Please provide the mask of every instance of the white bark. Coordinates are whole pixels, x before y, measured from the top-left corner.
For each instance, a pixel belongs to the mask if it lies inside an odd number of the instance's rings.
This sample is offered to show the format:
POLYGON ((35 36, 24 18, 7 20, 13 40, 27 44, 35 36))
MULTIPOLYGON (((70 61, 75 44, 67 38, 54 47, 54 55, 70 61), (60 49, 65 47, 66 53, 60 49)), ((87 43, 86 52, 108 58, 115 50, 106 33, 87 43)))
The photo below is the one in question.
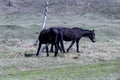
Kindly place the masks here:
POLYGON ((47 16, 48 9, 49 1, 50 0, 46 0, 45 10, 43 22, 42 27, 40 31, 42 31, 45 27, 47 16))
MULTIPOLYGON (((48 9, 49 1, 50 0, 46 0, 45 9, 43 22, 42 26, 40 28, 40 34, 41 32, 45 27, 47 16, 48 9)), ((37 40, 34 45, 35 47, 39 42, 39 40, 37 40)))

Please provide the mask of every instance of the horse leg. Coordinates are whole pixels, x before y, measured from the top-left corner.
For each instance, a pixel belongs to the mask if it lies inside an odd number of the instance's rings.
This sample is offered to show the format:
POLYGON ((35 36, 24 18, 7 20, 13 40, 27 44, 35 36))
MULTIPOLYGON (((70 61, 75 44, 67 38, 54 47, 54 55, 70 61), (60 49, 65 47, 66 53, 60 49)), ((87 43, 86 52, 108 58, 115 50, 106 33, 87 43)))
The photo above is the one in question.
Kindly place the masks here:
POLYGON ((51 47, 50 52, 54 52, 53 49, 54 44, 51 44, 51 47))
POLYGON ((61 49, 61 51, 63 51, 63 53, 65 53, 64 45, 63 45, 63 36, 62 33, 60 33, 60 44, 61 44, 61 48, 60 47, 58 42, 59 49, 61 49), (62 48, 62 49, 61 49, 62 48))
POLYGON ((75 42, 75 40, 73 40, 71 44, 67 50, 68 53, 71 47, 72 47, 75 42))
POLYGON ((58 43, 57 45, 58 38, 58 34, 56 34, 55 39, 55 52, 54 57, 57 57, 58 53, 58 43))
POLYGON ((41 48, 41 43, 39 43, 39 45, 36 55, 37 57, 39 54, 39 52, 41 48))
POLYGON ((61 52, 62 50, 64 54, 65 53, 65 49, 64 48, 63 43, 61 43, 61 48, 59 45, 59 49, 61 49, 61 52))
POLYGON ((49 56, 48 47, 49 44, 46 44, 46 45, 47 57, 49 56))
MULTIPOLYGON (((58 49, 62 52, 63 51, 59 44, 59 42, 57 43, 58 45, 58 49)), ((51 47, 50 53, 51 52, 55 52, 53 50, 53 46, 56 44, 52 44, 51 47)))
POLYGON ((76 41, 77 52, 79 53, 80 52, 79 49, 79 40, 76 41))
POLYGON ((41 50, 41 52, 44 52, 45 48, 46 50, 47 45, 47 43, 41 50))
POLYGON ((55 52, 54 57, 57 57, 58 53, 58 46, 55 42, 55 52))
POLYGON ((58 49, 62 52, 63 51, 58 42, 58 49))

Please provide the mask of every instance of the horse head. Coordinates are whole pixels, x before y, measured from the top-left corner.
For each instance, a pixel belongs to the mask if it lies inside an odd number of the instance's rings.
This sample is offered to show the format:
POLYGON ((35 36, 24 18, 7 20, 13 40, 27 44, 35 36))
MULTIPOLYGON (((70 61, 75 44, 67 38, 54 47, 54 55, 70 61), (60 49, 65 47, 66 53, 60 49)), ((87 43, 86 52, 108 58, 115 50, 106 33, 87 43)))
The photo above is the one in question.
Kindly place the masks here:
POLYGON ((94 30, 91 30, 88 37, 89 37, 92 42, 96 42, 95 34, 94 30))

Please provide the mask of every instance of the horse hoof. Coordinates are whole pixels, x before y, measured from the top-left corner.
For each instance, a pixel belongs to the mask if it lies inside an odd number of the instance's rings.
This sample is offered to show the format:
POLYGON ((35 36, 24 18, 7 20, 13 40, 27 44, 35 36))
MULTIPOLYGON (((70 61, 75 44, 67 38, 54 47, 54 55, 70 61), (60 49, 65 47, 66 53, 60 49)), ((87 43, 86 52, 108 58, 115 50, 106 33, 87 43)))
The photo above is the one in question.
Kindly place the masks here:
POLYGON ((69 52, 69 50, 66 51, 69 52))
POLYGON ((57 57, 57 55, 54 55, 54 57, 57 57))
POLYGON ((38 56, 38 54, 35 55, 38 56))
POLYGON ((49 55, 46 56, 49 57, 49 55))
POLYGON ((55 52, 53 51, 49 51, 53 53, 55 52))
POLYGON ((80 53, 80 51, 77 51, 77 53, 80 53))
POLYGON ((63 51, 63 53, 66 53, 66 51, 63 51))

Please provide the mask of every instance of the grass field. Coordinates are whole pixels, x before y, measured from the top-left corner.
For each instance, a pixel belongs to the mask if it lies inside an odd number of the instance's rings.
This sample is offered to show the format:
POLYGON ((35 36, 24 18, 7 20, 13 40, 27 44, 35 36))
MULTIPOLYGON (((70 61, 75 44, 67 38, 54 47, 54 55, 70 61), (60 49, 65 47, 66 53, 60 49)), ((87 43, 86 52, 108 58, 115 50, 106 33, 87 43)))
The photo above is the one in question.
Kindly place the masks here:
MULTIPOLYGON (((76 53, 76 46, 74 45, 70 51, 70 53, 66 53, 64 57, 60 53, 58 57, 54 58, 52 53, 51 52, 50 57, 46 57, 46 53, 45 53, 40 57, 39 58, 35 56, 37 49, 37 47, 33 46, 34 43, 38 36, 39 35, 35 32, 39 32, 41 23, 43 18, 41 15, 10 15, 0 16, 0 80, 120 80, 120 25, 120 20, 113 19, 109 19, 102 17, 99 15, 87 14, 83 16, 74 16, 70 17, 68 16, 64 17, 64 18, 60 16, 58 17, 51 15, 48 14, 47 23, 46 25, 48 29, 48 27, 52 26, 77 27, 75 26, 80 27, 87 29, 95 29, 96 36, 97 42, 93 44, 90 40, 85 38, 81 39, 80 43, 80 53, 76 53)), ((70 44, 70 42, 64 42, 65 48, 67 48, 70 44)))

